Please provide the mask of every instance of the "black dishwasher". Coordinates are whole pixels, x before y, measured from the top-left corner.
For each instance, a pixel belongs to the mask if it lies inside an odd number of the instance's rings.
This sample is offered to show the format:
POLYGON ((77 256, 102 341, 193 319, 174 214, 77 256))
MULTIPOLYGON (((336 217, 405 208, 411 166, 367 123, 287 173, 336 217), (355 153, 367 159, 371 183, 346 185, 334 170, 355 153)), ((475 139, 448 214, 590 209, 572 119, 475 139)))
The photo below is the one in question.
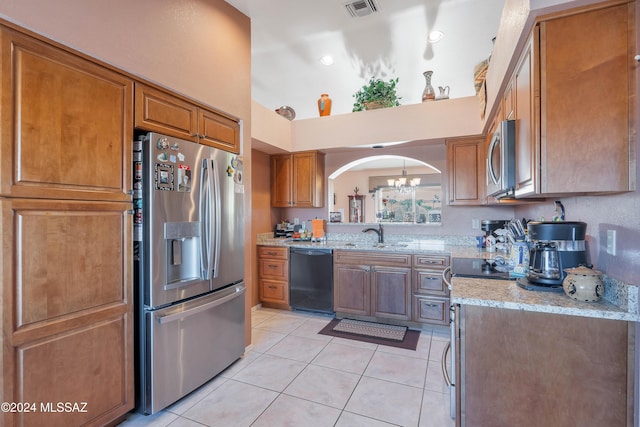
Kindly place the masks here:
POLYGON ((293 309, 327 313, 333 313, 333 257, 331 249, 306 248, 292 248, 290 250, 290 273, 289 277, 290 299, 290 305, 293 309))

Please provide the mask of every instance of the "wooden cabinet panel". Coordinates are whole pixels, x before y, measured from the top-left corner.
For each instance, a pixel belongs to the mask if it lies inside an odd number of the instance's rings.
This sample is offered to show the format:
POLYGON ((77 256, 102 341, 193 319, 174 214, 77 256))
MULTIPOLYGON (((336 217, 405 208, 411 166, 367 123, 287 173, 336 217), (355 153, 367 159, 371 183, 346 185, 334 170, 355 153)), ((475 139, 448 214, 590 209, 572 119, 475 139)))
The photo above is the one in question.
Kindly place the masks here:
POLYGON ((240 153, 240 126, 238 122, 195 103, 182 98, 176 95, 138 82, 135 83, 135 127, 199 143, 235 153, 240 153))
POLYGON ((371 288, 370 267, 359 265, 342 265, 334 263, 334 311, 339 312, 363 315, 370 315, 371 311, 370 302, 371 288))
POLYGON ((128 356, 133 354, 132 325, 132 317, 127 313, 113 319, 109 319, 86 327, 20 346, 15 351, 15 377, 17 382, 14 394, 10 397, 5 394, 5 400, 19 402, 37 402, 38 411, 30 413, 18 413, 10 425, 39 426, 103 425, 113 417, 112 413, 118 411, 123 414, 133 407, 134 394, 133 379, 133 359, 128 356), (54 413, 43 411, 40 405, 50 403, 55 411, 57 402, 77 403, 84 411, 54 413))
POLYGON ((544 20, 534 27, 532 35, 521 56, 514 74, 516 95, 516 197, 552 196, 629 191, 635 189, 635 159, 632 154, 635 143, 635 103, 630 101, 636 97, 635 65, 632 52, 636 51, 635 2, 595 6, 590 10, 583 10, 544 20))
POLYGON ((334 263, 341 263, 382 266, 411 267, 411 255, 402 253, 373 251, 369 252, 347 251, 334 251, 334 263))
POLYGON ((539 162, 539 141, 537 127, 539 120, 539 100, 540 96, 538 83, 539 75, 534 66, 538 61, 539 29, 535 27, 533 34, 526 46, 523 54, 518 63, 514 76, 514 80, 516 120, 516 174, 515 192, 516 196, 539 193, 539 174, 536 169, 539 162))
POLYGON ((450 265, 450 256, 444 255, 437 255, 421 254, 414 256, 412 274, 412 297, 411 301, 412 309, 411 320, 417 322, 434 324, 447 325, 449 321, 449 308, 450 302, 449 298, 450 292, 443 278, 442 274, 446 267, 450 265))
POLYGON ((10 30, 3 29, 0 48, 2 63, 1 103, 0 194, 15 197, 106 200, 123 201, 130 200, 131 180, 131 142, 133 138, 132 117, 133 83, 130 79, 81 57, 10 30))
POLYGON ((240 126, 238 122, 211 111, 200 108, 198 112, 199 126, 198 125, 199 135, 199 143, 235 153, 240 153, 240 126))
POLYGON ((43 200, 39 199, 5 199, 0 202, 2 252, 3 352, 2 359, 4 378, 2 393, 6 401, 23 402, 48 402, 52 401, 87 402, 88 413, 74 414, 64 418, 62 414, 45 419, 40 417, 50 414, 3 414, 4 425, 61 425, 84 424, 103 425, 131 410, 134 405, 133 374, 133 299, 131 217, 128 203, 43 200))
POLYGON ((485 203, 485 182, 484 178, 485 172, 484 160, 485 156, 484 149, 484 138, 480 137, 452 139, 446 141, 447 151, 449 205, 480 205, 485 203))
POLYGON ((540 24, 541 106, 541 184, 542 193, 621 191, 629 190, 630 173, 629 168, 630 138, 630 96, 636 97, 632 82, 635 78, 633 59, 635 52, 635 33, 632 25, 635 3, 629 3, 547 21, 540 24))
POLYGON ((376 266, 372 269, 371 296, 372 301, 371 314, 377 317, 389 318, 401 320, 409 320, 411 316, 411 270, 408 268, 397 268, 376 266))
POLYGON ((439 295, 444 296, 448 295, 448 289, 443 280, 441 271, 435 271, 419 269, 414 269, 413 284, 413 290, 416 292, 427 292, 433 295, 439 295))
POLYGON ((288 261, 279 259, 259 258, 259 271, 260 277, 265 278, 269 278, 279 280, 283 280, 287 281, 289 276, 288 265, 288 261))
POLYGON ((97 203, 66 203, 55 205, 23 201, 13 203, 13 219, 16 232, 15 244, 22 250, 16 254, 17 277, 16 300, 17 307, 16 320, 18 328, 42 321, 76 313, 92 308, 125 301, 126 289, 122 286, 127 283, 125 274, 128 269, 124 263, 127 250, 124 246, 123 236, 127 235, 128 216, 126 212, 128 205, 97 203))
POLYGON ((284 303, 289 304, 289 296, 287 283, 282 281, 278 281, 265 279, 260 279, 260 297, 262 302, 284 303))
POLYGON ((168 94, 165 92, 140 83, 135 83, 135 127, 197 142, 198 118, 198 109, 192 104, 168 94))
POLYGON ((271 156, 271 206, 276 207, 289 207, 293 204, 292 187, 292 163, 293 159, 291 155, 279 155, 275 156, 271 156))
POLYGON ((294 205, 298 207, 324 207, 322 190, 324 187, 324 154, 313 152, 306 152, 304 153, 297 153, 293 155, 293 195, 294 205))
POLYGON ((280 259, 287 260, 289 257, 289 247, 259 246, 258 249, 258 257, 261 258, 280 259))
POLYGON ((271 157, 271 206, 276 207, 324 207, 324 153, 313 151, 282 155, 275 155, 271 157))
POLYGON ((460 326, 462 369, 457 376, 456 388, 461 388, 461 426, 529 425, 582 426, 633 426, 633 327, 622 321, 474 306, 463 306, 460 326), (526 406, 521 402, 536 402, 526 406))
POLYGON ((413 299, 413 318, 412 320, 424 323, 447 325, 449 324, 449 308, 450 302, 449 298, 439 298, 414 294, 413 299))
POLYGON ((258 266, 259 288, 260 300, 265 307, 285 309, 290 309, 289 302, 289 248, 285 247, 263 246, 258 246, 257 250, 258 254, 258 266))

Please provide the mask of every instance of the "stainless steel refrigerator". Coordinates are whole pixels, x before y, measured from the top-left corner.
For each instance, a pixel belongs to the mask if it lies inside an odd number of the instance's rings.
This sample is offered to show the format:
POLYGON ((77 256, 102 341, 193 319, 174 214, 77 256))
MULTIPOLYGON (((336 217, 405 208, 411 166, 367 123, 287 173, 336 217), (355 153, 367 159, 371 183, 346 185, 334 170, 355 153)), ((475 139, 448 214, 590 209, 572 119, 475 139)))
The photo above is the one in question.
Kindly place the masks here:
POLYGON ((149 414, 159 411, 197 388, 218 374, 242 355, 245 347, 245 311, 243 209, 243 184, 242 163, 238 156, 221 150, 155 133, 147 133, 134 143, 134 269, 137 315, 137 406, 139 411, 149 414))

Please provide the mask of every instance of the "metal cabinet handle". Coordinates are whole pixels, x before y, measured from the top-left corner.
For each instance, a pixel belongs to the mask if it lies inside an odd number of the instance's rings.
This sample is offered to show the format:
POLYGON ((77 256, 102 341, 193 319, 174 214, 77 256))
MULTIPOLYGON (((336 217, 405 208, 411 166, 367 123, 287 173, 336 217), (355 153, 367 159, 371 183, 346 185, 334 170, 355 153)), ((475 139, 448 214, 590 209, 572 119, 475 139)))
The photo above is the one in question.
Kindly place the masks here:
POLYGON ((450 291, 451 289, 451 284, 449 280, 447 278, 447 274, 449 274, 451 270, 451 268, 452 267, 448 266, 443 270, 442 275, 442 279, 449 289, 450 291))
POLYGON ((638 62, 640 62, 640 54, 636 55, 635 55, 634 59, 638 62))
POLYGON ((422 304, 428 307, 439 307, 439 304, 432 304, 432 303, 430 304, 424 303, 422 304))
POLYGON ((277 286, 273 285, 271 285, 267 287, 269 287, 269 289, 277 289, 277 286))
POLYGON ((443 352, 441 360, 441 365, 443 376, 448 387, 451 387, 452 383, 450 376, 447 370, 446 361, 447 354, 448 354, 451 348, 451 344, 452 343, 448 342, 443 352))
POLYGON ((268 267, 273 268, 277 268, 278 266, 279 265, 269 264, 268 267))
POLYGON ((268 252, 267 254, 271 256, 275 256, 278 254, 275 252, 268 252))

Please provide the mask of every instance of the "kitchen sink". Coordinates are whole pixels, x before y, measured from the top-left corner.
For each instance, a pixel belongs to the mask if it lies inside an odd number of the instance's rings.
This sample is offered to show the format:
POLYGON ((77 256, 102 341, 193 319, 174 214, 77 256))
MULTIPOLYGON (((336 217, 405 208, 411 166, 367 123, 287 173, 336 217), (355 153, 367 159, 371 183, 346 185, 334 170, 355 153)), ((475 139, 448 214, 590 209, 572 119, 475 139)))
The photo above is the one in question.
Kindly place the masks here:
POLYGON ((407 244, 397 243, 358 243, 348 242, 343 244, 343 246, 348 247, 367 248, 371 247, 376 248, 390 248, 407 247, 407 244))

